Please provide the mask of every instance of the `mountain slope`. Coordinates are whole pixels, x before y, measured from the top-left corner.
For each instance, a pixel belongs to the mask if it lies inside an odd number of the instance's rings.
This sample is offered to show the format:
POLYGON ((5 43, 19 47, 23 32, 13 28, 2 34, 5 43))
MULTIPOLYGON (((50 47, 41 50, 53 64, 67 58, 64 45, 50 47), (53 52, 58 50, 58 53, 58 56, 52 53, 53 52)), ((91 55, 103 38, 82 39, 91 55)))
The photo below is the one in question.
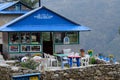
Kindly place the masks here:
POLYGON ((83 48, 87 50, 90 49, 94 49, 94 53, 104 53, 105 55, 108 54, 114 54, 119 60, 120 48, 120 34, 119 36, 118 31, 120 24, 120 4, 120 0, 74 0, 43 0, 42 3, 45 6, 70 19, 82 25, 84 25, 89 27, 93 30, 89 32, 81 32, 81 48, 83 48))

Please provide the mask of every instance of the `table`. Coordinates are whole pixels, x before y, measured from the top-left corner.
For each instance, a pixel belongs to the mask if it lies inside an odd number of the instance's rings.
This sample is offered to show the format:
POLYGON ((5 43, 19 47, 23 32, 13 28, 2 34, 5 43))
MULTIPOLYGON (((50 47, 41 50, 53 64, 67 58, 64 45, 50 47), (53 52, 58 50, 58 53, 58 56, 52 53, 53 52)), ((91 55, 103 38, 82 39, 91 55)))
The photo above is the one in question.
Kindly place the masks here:
POLYGON ((52 54, 55 56, 60 57, 61 63, 61 68, 63 68, 63 57, 67 57, 69 55, 67 54, 52 54))
POLYGON ((72 67, 73 63, 73 59, 76 58, 76 62, 75 62, 79 68, 80 64, 80 60, 81 56, 76 56, 72 55, 74 56, 68 56, 69 59, 70 57, 70 67, 72 67))

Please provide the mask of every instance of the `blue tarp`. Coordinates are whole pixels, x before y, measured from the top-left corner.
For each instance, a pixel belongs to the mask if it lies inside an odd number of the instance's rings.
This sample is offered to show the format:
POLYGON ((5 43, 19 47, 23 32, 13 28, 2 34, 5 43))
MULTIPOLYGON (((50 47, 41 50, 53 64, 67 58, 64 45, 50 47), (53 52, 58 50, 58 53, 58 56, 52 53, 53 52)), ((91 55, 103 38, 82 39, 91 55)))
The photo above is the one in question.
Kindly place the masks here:
POLYGON ((82 26, 68 19, 67 19, 64 17, 50 10, 45 7, 40 7, 36 9, 31 11, 24 15, 20 17, 5 25, 0 28, 0 31, 5 31, 9 32, 14 31, 89 31, 90 29, 88 27, 82 26))

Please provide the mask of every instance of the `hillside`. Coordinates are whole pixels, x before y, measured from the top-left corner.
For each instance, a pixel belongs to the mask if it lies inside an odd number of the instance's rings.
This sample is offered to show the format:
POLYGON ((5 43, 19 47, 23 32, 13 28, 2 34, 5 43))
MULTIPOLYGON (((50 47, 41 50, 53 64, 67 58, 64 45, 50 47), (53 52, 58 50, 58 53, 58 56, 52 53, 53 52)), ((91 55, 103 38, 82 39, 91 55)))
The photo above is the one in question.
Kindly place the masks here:
POLYGON ((93 30, 89 32, 81 32, 81 48, 83 48, 87 50, 90 49, 94 49, 94 53, 104 53, 105 55, 110 54, 114 54, 119 60, 120 48, 120 35, 118 33, 118 29, 120 25, 120 4, 120 0, 74 0, 43 0, 41 4, 49 8, 66 17, 82 25, 84 25, 89 27, 93 30))

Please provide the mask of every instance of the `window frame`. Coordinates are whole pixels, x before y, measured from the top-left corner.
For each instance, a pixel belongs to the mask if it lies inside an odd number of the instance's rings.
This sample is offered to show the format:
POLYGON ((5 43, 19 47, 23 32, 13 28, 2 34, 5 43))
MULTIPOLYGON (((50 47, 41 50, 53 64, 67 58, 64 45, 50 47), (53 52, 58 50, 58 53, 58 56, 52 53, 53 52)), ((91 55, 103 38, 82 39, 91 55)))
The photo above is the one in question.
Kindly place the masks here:
POLYGON ((40 32, 29 32, 30 34, 30 43, 22 43, 21 40, 21 34, 24 33, 28 33, 26 32, 8 32, 8 52, 13 53, 27 53, 25 52, 33 53, 38 52, 36 53, 41 52, 42 52, 42 33, 40 32), (40 51, 22 51, 22 47, 23 45, 28 46, 26 45, 30 45, 30 47, 33 46, 40 46, 40 51), (16 44, 12 43, 11 44, 10 37, 11 35, 15 33, 17 33, 19 36, 19 43, 16 44), (39 33, 39 35, 40 39, 38 40, 40 40, 39 43, 35 44, 32 44, 32 37, 31 39, 32 33, 39 33), (18 51, 11 51, 10 46, 18 46, 18 51))
MULTIPOLYGON (((66 36, 69 37, 68 35, 69 32, 54 32, 53 36, 54 38, 54 44, 57 45, 68 45, 75 44, 79 44, 79 31, 76 32, 77 36, 77 41, 75 42, 71 42, 70 40, 69 44, 64 44, 64 39, 66 36), (63 37, 63 41, 61 37, 61 39, 62 42, 56 43, 55 39, 56 37, 56 33, 61 34, 62 37, 62 33, 64 33, 64 35, 67 35, 63 37)), ((73 32, 75 32, 74 30, 73 32)), ((70 39, 71 38, 69 38, 69 39, 70 39)))

